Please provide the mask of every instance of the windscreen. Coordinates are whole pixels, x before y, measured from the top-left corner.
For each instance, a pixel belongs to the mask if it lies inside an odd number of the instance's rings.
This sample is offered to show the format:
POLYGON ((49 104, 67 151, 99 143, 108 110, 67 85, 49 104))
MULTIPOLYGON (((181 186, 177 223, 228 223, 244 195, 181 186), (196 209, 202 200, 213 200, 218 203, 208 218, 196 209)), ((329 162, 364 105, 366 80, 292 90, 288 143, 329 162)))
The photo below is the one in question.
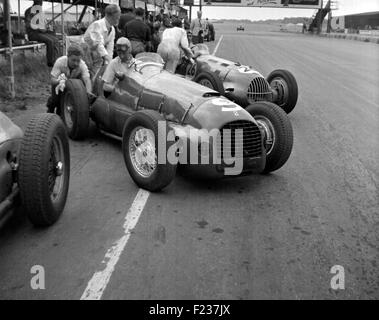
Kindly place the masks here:
POLYGON ((202 55, 205 55, 210 54, 209 51, 209 49, 207 45, 203 44, 198 44, 194 47, 194 51, 195 53, 198 52, 202 55))
POLYGON ((164 62, 160 55, 156 53, 150 52, 144 52, 136 55, 136 59, 142 62, 150 62, 159 63, 163 65, 164 63, 164 62))

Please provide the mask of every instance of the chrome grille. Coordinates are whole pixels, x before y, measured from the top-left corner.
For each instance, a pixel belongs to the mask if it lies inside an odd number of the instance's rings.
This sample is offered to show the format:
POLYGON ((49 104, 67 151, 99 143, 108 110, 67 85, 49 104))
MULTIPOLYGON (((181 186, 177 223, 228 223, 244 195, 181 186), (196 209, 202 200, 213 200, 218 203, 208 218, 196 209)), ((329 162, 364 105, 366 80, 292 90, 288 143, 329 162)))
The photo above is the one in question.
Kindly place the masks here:
POLYGON ((270 87, 267 81, 262 77, 255 77, 251 82, 248 88, 247 97, 250 103, 257 101, 272 101, 272 93, 270 89, 270 87))
POLYGON ((224 154, 228 156, 235 157, 236 153, 236 148, 242 147, 242 154, 243 158, 262 156, 262 138, 261 133, 257 125, 252 122, 243 120, 237 120, 239 121, 234 121, 227 124, 221 129, 221 147, 218 154, 221 159, 224 159, 224 154), (236 129, 242 129, 242 136, 236 138, 236 129), (230 130, 225 132, 224 130, 230 130))

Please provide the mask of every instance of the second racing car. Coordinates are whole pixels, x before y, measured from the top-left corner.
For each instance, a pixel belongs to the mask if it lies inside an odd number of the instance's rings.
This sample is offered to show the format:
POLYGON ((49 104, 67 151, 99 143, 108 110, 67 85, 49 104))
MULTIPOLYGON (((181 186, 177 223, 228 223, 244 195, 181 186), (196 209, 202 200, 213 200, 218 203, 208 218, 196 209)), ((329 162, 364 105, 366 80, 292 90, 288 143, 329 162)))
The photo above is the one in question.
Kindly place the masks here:
POLYGON ((266 78, 259 72, 250 66, 246 66, 239 63, 223 59, 210 54, 208 47, 204 44, 197 44, 191 48, 197 57, 195 64, 192 64, 184 57, 176 72, 187 77, 192 80, 217 91, 222 95, 235 102, 241 106, 246 107, 251 104, 258 101, 267 101, 272 102, 280 106, 287 114, 291 112, 296 105, 298 97, 298 88, 296 80, 292 73, 287 70, 280 69, 272 71, 266 78))

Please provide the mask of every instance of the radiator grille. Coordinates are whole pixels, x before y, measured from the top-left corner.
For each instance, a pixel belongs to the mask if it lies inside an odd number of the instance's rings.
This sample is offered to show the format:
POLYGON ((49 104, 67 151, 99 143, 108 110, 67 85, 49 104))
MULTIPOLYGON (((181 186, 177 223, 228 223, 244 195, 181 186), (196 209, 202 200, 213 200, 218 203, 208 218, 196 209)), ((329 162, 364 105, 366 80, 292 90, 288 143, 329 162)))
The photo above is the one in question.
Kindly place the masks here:
POLYGON ((251 82, 248 88, 247 97, 249 101, 249 103, 252 103, 256 101, 272 101, 272 93, 270 89, 270 87, 267 81, 262 77, 255 77, 251 82))
POLYGON ((262 138, 261 133, 257 125, 252 122, 243 120, 237 120, 239 121, 234 121, 227 124, 221 129, 221 149, 218 154, 223 160, 224 156, 229 157, 229 156, 234 157, 236 156, 236 148, 237 150, 237 155, 241 153, 243 158, 262 156, 262 138), (236 129, 242 129, 242 135, 236 135, 236 129), (242 148, 241 152, 237 147, 238 148, 242 148))

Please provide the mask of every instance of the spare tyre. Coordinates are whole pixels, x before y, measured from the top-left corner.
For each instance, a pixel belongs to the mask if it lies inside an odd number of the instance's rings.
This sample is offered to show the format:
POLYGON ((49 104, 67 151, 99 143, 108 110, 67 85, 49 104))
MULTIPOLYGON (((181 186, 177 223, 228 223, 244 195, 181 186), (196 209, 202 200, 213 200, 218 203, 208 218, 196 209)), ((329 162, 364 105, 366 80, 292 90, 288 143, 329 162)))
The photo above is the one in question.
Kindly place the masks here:
POLYGON ((87 136, 89 125, 89 102, 86 89, 82 81, 78 79, 70 79, 66 81, 66 86, 61 106, 60 115, 66 127, 69 137, 74 140, 79 140, 84 138, 87 136))

